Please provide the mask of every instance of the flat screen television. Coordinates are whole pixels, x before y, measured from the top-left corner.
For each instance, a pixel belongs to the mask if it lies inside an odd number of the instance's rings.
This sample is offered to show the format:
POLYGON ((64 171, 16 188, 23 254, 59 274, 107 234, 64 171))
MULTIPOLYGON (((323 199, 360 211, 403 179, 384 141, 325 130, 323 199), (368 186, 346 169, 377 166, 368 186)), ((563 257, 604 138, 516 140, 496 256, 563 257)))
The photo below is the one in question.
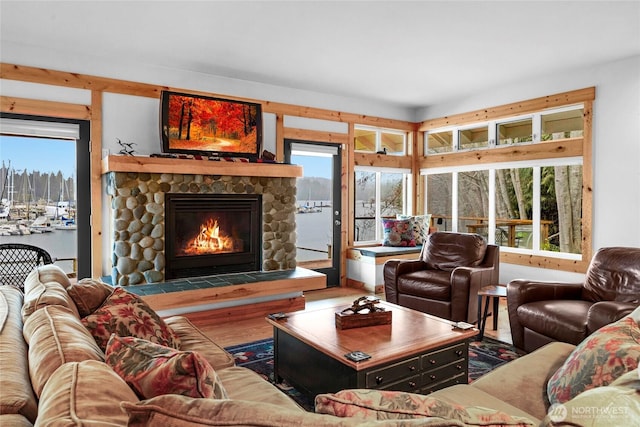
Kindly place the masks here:
POLYGON ((161 93, 161 132, 163 153, 175 153, 208 156, 219 156, 245 158, 253 161, 259 157, 262 140, 262 117, 261 104, 167 91, 161 93))

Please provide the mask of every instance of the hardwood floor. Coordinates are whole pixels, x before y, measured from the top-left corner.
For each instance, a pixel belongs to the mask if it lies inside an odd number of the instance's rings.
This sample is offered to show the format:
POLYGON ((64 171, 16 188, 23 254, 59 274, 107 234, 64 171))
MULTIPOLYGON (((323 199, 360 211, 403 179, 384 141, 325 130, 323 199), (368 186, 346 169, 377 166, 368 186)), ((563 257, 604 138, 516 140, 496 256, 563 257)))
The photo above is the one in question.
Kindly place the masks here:
MULTIPOLYGON (((248 319, 225 322, 208 322, 201 320, 194 322, 201 330, 205 334, 221 346, 225 347, 273 337, 272 326, 267 323, 263 315, 248 319)), ((304 292, 307 309, 319 308, 336 305, 349 305, 358 297, 364 295, 361 290, 350 288, 330 288, 322 290, 304 292)), ((487 320, 487 328, 485 335, 508 343, 512 343, 506 307, 506 301, 503 297, 500 302, 497 331, 492 330, 493 321, 491 316, 487 320)))

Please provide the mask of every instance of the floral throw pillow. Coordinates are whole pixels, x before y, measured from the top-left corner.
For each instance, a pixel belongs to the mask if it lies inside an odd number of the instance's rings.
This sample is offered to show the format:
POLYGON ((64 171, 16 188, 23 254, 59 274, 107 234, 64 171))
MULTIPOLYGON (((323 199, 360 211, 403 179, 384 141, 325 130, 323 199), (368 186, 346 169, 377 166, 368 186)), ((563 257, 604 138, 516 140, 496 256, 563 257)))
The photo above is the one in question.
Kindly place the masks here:
POLYGON ((114 333, 108 343, 105 355, 105 361, 136 393, 142 400, 165 394, 178 394, 198 398, 210 398, 223 399, 227 398, 226 392, 215 371, 206 359, 197 352, 185 351, 180 351, 141 339, 133 337, 118 337, 114 333))
POLYGON ((431 421, 442 420, 436 425, 443 425, 445 421, 453 425, 485 426, 489 425, 500 426, 530 426, 534 425, 533 421, 519 417, 514 417, 497 410, 485 408, 456 405, 433 397, 404 392, 361 389, 343 390, 334 394, 320 394, 315 397, 315 413, 327 414, 345 418, 356 418, 360 420, 396 420, 423 419, 426 425, 431 421))
POLYGON ((415 240, 417 245, 422 245, 427 236, 428 236, 431 223, 431 214, 420 215, 414 216, 397 214, 395 219, 411 219, 413 222, 413 231, 415 240))
POLYGON ((572 399, 584 391, 601 386, 606 386, 622 375, 637 368, 640 355, 640 328, 634 319, 630 317, 625 317, 618 321, 601 328, 589 336, 576 347, 561 367, 556 371, 547 384, 548 399, 551 404, 564 403, 572 399))
POLYGON ((416 246, 416 242, 414 238, 412 219, 406 219, 400 220, 396 219, 382 219, 383 231, 383 246, 404 247, 411 247, 416 246))
POLYGON ((117 287, 101 306, 87 316, 81 319, 82 323, 91 333, 100 348, 105 351, 109 339, 113 333, 119 336, 132 336, 170 347, 179 348, 180 340, 170 327, 141 299, 135 295, 125 290, 121 287, 117 287))

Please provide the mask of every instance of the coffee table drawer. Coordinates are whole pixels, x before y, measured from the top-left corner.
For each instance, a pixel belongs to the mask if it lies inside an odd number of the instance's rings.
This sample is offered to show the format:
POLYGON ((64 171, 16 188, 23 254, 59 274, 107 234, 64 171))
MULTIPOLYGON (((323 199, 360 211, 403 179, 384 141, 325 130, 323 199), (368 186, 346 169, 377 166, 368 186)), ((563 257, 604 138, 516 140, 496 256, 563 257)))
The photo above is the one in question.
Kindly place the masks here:
POLYGON ((422 375, 418 374, 413 376, 379 388, 379 389, 384 390, 388 390, 418 393, 421 387, 420 380, 421 382, 421 376, 422 375))
POLYGON ((465 371, 465 373, 460 373, 454 377, 450 378, 438 383, 432 383, 424 387, 421 391, 422 394, 429 394, 433 392, 453 385, 462 384, 468 384, 468 375, 465 371))
POLYGON ((467 351, 465 342, 455 345, 438 350, 422 355, 421 360, 422 371, 430 370, 451 362, 453 360, 464 358, 466 350, 467 351))
POLYGON ((408 360, 400 362, 377 369, 372 370, 366 373, 365 382, 365 388, 385 388, 389 385, 401 379, 420 372, 420 361, 419 357, 415 357, 408 360))
POLYGON ((422 384, 427 387, 435 383, 457 376, 462 373, 466 373, 466 364, 464 359, 460 359, 450 363, 450 364, 431 370, 422 374, 422 384))

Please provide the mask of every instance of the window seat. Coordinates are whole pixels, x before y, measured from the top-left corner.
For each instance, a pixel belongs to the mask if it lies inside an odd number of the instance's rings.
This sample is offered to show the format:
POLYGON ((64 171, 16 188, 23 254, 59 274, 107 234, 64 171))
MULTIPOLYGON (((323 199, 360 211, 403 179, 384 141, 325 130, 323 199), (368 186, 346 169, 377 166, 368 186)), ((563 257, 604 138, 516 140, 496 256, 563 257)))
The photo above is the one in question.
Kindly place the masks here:
POLYGON ((354 247, 347 250, 347 286, 366 290, 366 291, 378 294, 384 292, 383 266, 386 261, 390 259, 417 259, 423 246, 407 247, 397 247, 381 246, 370 246, 354 247))

